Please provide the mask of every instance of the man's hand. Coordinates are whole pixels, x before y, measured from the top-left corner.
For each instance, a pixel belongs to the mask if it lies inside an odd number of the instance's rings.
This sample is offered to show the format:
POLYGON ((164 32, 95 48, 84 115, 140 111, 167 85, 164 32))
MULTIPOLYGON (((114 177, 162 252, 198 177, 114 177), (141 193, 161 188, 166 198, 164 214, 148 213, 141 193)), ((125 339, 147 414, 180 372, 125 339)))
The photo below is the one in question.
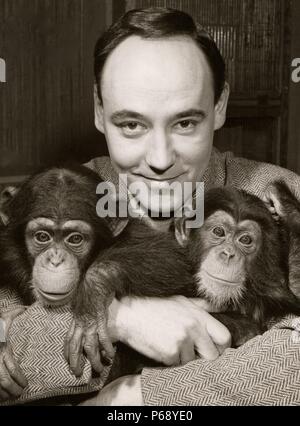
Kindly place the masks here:
POLYGON ((127 344, 139 352, 157 361, 169 366, 183 364, 195 359, 199 356, 206 359, 215 360, 231 343, 231 336, 226 327, 196 304, 202 305, 201 301, 196 299, 188 299, 182 296, 178 296, 165 299, 155 298, 124 298, 119 302, 115 299, 110 306, 108 327, 113 340, 119 340, 127 344))
POLYGON ((140 375, 131 375, 122 377, 112 382, 101 390, 96 396, 85 401, 78 405, 85 406, 144 406, 142 396, 140 375))

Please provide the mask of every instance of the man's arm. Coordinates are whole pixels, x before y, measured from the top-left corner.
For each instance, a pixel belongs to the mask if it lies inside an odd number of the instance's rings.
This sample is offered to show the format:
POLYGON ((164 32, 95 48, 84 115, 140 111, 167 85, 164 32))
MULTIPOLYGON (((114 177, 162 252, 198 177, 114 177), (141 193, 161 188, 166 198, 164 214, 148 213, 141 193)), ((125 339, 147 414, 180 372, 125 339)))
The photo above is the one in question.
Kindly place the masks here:
POLYGON ((300 355, 299 347, 300 343, 300 318, 282 321, 263 335, 259 336, 237 349, 227 349, 222 356, 214 361, 207 361, 200 358, 180 367, 168 368, 144 369, 142 375, 128 376, 118 379, 105 388, 93 399, 85 402, 84 405, 158 405, 162 406, 175 405, 233 405, 237 406, 254 405, 299 405, 300 401, 299 383, 300 379, 300 371, 299 367, 300 355))
POLYGON ((300 379, 300 371, 299 367, 300 359, 300 334, 296 330, 300 319, 281 322, 261 336, 256 337, 238 349, 227 349, 221 357, 212 362, 201 360, 194 361, 185 366, 171 369, 144 369, 141 379, 143 397, 145 405, 299 405, 300 401, 299 383, 300 379))

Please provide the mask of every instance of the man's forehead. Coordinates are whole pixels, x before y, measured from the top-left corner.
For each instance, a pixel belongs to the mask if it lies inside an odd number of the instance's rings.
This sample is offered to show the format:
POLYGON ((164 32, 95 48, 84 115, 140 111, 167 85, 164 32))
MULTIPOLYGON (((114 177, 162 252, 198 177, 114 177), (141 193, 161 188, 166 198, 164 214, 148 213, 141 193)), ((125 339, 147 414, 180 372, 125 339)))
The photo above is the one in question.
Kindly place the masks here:
POLYGON ((148 93, 166 93, 166 94, 180 91, 182 93, 197 89, 207 90, 207 86, 212 90, 213 86, 210 68, 204 55, 193 40, 188 37, 172 37, 161 39, 145 39, 135 36, 131 36, 122 42, 109 56, 104 67, 102 78, 102 93, 105 98, 105 91, 108 90, 107 96, 111 96, 112 90, 133 89, 139 91, 142 95, 144 91, 148 93), (207 85, 209 81, 212 85, 207 85))

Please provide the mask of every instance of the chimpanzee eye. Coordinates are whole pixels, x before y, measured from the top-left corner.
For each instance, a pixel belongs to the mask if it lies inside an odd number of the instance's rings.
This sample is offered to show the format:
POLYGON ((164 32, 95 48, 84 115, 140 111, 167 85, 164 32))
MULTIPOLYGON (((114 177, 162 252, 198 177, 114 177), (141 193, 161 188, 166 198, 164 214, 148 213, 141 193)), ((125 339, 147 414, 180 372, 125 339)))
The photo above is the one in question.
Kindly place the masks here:
POLYGON ((52 239, 49 233, 45 231, 39 231, 34 234, 34 239, 35 239, 37 243, 42 244, 48 243, 52 239))
POLYGON ((252 239, 250 235, 246 234, 244 235, 242 235, 239 239, 240 242, 244 245, 248 245, 252 244, 252 239))
POLYGON ((212 232, 218 237, 223 237, 225 236, 225 232, 224 228, 220 226, 215 226, 217 227, 213 228, 212 232))
POLYGON ((71 236, 70 234, 66 240, 66 242, 70 244, 70 245, 77 246, 81 245, 83 238, 82 234, 78 233, 72 233, 71 236))

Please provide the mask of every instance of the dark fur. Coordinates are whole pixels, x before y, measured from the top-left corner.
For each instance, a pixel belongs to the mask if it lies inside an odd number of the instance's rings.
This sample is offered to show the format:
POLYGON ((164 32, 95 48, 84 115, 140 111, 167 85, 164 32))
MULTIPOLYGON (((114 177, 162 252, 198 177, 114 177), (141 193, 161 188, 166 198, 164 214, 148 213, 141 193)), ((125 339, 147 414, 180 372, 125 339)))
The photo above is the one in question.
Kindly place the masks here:
POLYGON ((288 254, 289 285, 291 289, 300 301, 300 203, 284 182, 276 182, 271 190, 275 195, 280 205, 280 212, 278 212, 280 219, 280 224, 285 232, 285 241, 286 239, 285 249, 288 254))

